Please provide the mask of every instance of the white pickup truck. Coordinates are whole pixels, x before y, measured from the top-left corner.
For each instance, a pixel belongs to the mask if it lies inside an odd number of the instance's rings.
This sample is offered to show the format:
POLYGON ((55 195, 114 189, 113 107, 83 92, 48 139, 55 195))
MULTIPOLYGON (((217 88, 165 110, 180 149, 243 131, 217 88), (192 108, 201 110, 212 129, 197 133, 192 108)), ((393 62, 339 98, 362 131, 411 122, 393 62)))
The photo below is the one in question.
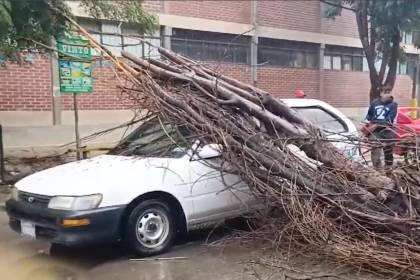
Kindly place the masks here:
MULTIPOLYGON (((54 243, 69 245, 81 245, 90 243, 122 241, 140 255, 146 256, 160 253, 170 248, 178 232, 208 227, 227 219, 236 217, 253 210, 259 204, 250 193, 249 188, 236 175, 224 174, 222 180, 220 171, 211 168, 206 162, 211 161, 212 165, 217 164, 219 153, 210 145, 202 146, 195 155, 189 150, 176 148, 170 149, 159 157, 153 157, 152 151, 167 144, 167 135, 157 120, 144 123, 120 143, 113 153, 54 167, 31 175, 17 182, 13 190, 11 199, 7 201, 6 208, 12 229, 32 239, 47 239, 54 243), (235 186, 225 190, 226 184, 235 186), (162 138, 162 141, 150 141, 162 138)), ((355 125, 339 111, 322 101, 309 99, 285 99, 284 102, 325 130, 334 138, 358 134, 355 125)), ((356 146, 338 147, 350 157, 357 156, 358 150, 356 146)))

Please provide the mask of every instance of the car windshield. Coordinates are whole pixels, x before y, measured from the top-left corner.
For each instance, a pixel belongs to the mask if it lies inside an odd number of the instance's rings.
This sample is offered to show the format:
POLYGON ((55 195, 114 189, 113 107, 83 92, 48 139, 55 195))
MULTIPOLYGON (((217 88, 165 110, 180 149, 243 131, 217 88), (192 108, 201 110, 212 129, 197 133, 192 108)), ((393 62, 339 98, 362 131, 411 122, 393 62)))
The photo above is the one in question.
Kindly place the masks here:
POLYGON ((188 134, 186 129, 182 126, 176 127, 167 123, 160 122, 158 118, 154 118, 148 121, 147 121, 141 125, 120 142, 114 149, 110 151, 110 154, 119 155, 132 155, 148 157, 172 157, 176 158, 181 157, 186 154, 187 148, 189 145, 188 134))
POLYGON ((314 106, 312 107, 299 107, 293 108, 297 111, 307 119, 322 129, 328 132, 339 133, 343 133, 348 131, 347 126, 343 123, 344 122, 332 114, 319 107, 314 106))

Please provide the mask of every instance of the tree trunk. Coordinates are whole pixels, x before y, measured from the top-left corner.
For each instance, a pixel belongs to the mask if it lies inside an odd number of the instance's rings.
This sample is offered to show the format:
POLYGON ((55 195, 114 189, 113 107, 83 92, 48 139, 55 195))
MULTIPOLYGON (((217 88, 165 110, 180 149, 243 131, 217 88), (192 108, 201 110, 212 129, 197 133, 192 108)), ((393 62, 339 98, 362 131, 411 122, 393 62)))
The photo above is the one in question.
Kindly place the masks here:
POLYGON ((396 28, 392 37, 392 47, 388 65, 389 65, 389 69, 387 77, 385 83, 385 85, 393 89, 393 88, 395 84, 397 74, 398 62, 400 51, 400 31, 396 28))
POLYGON ((380 96, 380 91, 379 87, 375 85, 374 87, 372 81, 371 82, 371 86, 369 96, 369 101, 370 103, 374 100, 380 96))

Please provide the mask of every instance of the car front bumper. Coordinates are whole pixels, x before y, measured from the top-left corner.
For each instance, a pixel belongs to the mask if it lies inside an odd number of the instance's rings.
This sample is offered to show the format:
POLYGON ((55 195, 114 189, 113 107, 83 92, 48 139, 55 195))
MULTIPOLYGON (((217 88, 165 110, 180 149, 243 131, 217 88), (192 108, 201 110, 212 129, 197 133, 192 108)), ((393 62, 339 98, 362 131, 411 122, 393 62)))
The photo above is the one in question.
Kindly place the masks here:
POLYGON ((101 208, 91 210, 81 211, 59 210, 36 206, 26 202, 11 199, 6 202, 6 210, 9 217, 9 224, 12 230, 21 233, 21 221, 29 222, 35 226, 36 239, 44 239, 54 243, 62 244, 70 246, 114 242, 121 238, 120 226, 125 206, 117 206, 101 208), (64 227, 61 222, 65 219, 89 219, 89 225, 69 227, 64 227))

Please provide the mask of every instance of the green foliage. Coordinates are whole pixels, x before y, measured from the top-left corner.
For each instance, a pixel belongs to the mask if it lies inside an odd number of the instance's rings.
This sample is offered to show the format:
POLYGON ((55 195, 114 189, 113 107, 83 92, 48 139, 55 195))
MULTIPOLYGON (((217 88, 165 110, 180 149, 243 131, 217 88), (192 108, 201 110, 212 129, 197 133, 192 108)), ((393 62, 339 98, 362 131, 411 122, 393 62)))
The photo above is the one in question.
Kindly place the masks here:
POLYGON ((144 34, 151 33, 156 30, 157 26, 157 18, 152 14, 146 12, 142 7, 142 1, 124 1, 102 0, 97 1, 87 0, 82 0, 81 5, 90 15, 96 18, 103 18, 137 24, 140 32, 144 34))
MULTIPOLYGON (((32 51, 40 49, 40 44, 35 44, 35 41, 48 46, 51 45, 52 39, 70 27, 64 15, 71 16, 70 12, 65 0, 0 0, 0 63, 6 60, 16 60, 18 51, 25 50, 32 51)), ((144 33, 149 33, 155 31, 157 25, 157 21, 156 17, 144 11, 141 5, 142 1, 135 0, 117 1, 82 0, 81 5, 87 13, 94 17, 128 22, 137 24, 140 31, 144 33)))

